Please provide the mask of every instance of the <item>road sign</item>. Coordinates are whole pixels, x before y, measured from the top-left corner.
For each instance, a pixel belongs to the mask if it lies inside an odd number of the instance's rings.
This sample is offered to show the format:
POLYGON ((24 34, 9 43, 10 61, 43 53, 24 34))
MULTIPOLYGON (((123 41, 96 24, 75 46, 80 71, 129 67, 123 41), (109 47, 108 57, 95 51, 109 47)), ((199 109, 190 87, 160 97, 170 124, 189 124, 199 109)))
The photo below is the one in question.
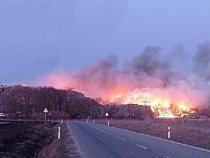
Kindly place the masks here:
POLYGON ((107 117, 110 115, 106 112, 105 115, 107 117))
POLYGON ((43 112, 47 113, 48 111, 46 107, 43 112))

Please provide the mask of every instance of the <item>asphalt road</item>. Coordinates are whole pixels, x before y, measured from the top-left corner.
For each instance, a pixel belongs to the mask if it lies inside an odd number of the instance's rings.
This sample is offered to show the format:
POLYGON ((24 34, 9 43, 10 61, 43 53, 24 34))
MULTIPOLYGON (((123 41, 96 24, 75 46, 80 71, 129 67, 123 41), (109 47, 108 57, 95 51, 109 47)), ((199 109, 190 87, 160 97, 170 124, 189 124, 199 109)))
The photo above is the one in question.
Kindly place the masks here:
POLYGON ((210 158, 210 151, 190 146, 173 142, 171 141, 161 139, 137 133, 104 125, 82 122, 69 122, 68 124, 71 132, 77 142, 78 145, 82 152, 84 157, 91 158, 210 158))

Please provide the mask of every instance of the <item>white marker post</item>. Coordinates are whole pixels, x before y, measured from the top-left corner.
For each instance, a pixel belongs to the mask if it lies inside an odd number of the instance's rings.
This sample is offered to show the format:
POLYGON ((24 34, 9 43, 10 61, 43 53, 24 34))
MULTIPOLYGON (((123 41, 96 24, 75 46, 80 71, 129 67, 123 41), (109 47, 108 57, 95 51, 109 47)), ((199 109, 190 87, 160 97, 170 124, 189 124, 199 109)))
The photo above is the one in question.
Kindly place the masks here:
POLYGON ((58 127, 58 139, 60 139, 60 127, 58 127))
POLYGON ((170 139, 170 125, 168 128, 168 139, 170 139))
POLYGON ((46 114, 48 111, 46 107, 43 112, 45 113, 45 125, 46 123, 46 114))
MULTIPOLYGON (((105 115, 106 119, 106 121, 109 115, 106 111, 105 115)), ((108 119, 107 125, 109 126, 109 121, 108 119)))
POLYGON ((87 122, 89 122, 89 117, 88 115, 87 122))

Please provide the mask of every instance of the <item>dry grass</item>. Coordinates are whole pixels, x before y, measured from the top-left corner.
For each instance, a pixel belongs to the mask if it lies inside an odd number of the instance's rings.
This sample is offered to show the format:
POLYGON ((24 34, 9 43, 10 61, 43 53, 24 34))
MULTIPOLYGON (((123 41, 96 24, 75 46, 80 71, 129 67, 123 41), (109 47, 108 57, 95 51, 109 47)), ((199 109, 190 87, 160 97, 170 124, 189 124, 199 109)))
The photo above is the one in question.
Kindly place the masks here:
MULTIPOLYGON (((203 148, 208 149, 210 149, 210 121, 208 120, 186 120, 179 118, 181 119, 150 119, 142 121, 140 120, 110 120, 110 126, 114 126, 116 127, 125 129, 139 133, 141 133, 165 139, 167 139, 168 129, 169 125, 171 129, 171 140, 203 148)), ((107 124, 106 120, 99 120, 95 123, 107 124)))
POLYGON ((0 136, 0 157, 5 158, 13 158, 13 157, 17 158, 21 157, 22 158, 34 157, 41 158, 77 158, 81 157, 78 151, 71 135, 67 127, 66 123, 61 124, 59 123, 47 123, 46 125, 40 122, 26 121, 19 121, 17 122, 14 121, 10 122, 0 122, 0 127, 1 125, 0 131, 1 135, 0 136), (61 128, 61 139, 58 140, 58 129, 59 125, 61 128))
POLYGON ((16 158, 22 157, 21 158, 35 157, 37 153, 37 151, 41 149, 43 145, 43 139, 44 141, 47 136, 50 129, 56 124, 54 123, 48 123, 47 125, 43 125, 41 122, 37 122, 29 121, 28 122, 24 121, 13 121, 9 122, 2 122, 0 125, 0 134, 1 132, 0 139, 0 157, 9 158, 15 157, 16 158))
POLYGON ((8 124, 10 122, 0 122, 0 124, 8 124))
POLYGON ((60 123, 53 127, 50 133, 50 136, 46 139, 45 146, 39 154, 38 157, 41 158, 79 158, 80 156, 80 155, 74 142, 71 136, 67 127, 66 123, 60 124, 60 123), (58 127, 62 128, 61 129, 61 136, 59 140, 58 138, 58 127))

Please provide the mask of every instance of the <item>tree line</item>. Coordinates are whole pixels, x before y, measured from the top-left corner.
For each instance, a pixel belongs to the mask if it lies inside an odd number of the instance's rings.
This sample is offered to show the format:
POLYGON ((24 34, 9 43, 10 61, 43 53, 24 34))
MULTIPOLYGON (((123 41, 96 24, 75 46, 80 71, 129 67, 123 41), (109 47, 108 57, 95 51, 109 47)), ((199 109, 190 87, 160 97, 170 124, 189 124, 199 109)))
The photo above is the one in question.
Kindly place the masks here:
POLYGON ((43 118, 43 111, 46 107, 48 110, 48 118, 53 119, 82 119, 86 118, 95 119, 101 119, 105 117, 105 113, 109 113, 109 118, 118 118, 125 119, 129 118, 136 119, 144 119, 148 117, 153 117, 153 114, 150 108, 148 107, 137 105, 116 105, 110 104, 102 105, 95 99, 90 98, 79 92, 69 89, 61 90, 63 89, 56 89, 52 87, 33 87, 17 85, 13 86, 2 87, 3 89, 0 95, 0 100, 1 112, 6 113, 8 117, 21 118, 32 118, 36 119, 39 118, 43 118))

